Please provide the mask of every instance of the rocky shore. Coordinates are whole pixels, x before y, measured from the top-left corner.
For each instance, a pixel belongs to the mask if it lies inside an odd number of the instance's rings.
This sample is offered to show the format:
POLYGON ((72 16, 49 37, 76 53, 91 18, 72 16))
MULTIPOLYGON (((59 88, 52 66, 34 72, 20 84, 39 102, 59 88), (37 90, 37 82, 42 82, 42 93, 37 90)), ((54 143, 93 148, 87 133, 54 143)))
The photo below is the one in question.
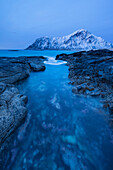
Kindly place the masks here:
MULTIPOLYGON (((102 50, 97 50, 83 51, 70 54, 69 55, 65 54, 58 55, 56 56, 56 60, 62 60, 67 61, 67 65, 69 66, 69 77, 71 81, 71 84, 74 86, 72 90, 73 92, 74 93, 79 95, 81 94, 94 96, 98 96, 100 97, 104 107, 109 108, 110 114, 113 115, 113 51, 112 51, 104 49, 102 50)), ((111 117, 111 121, 113 121, 112 115, 111 117)))
POLYGON ((7 138, 8 137, 12 134, 25 118, 27 114, 27 110, 25 106, 27 102, 27 96, 25 96, 19 93, 18 89, 13 84, 28 77, 29 76, 31 71, 43 71, 45 70, 45 66, 43 62, 47 59, 41 56, 39 57, 36 56, 32 57, 0 57, 0 146, 2 145, 7 138))

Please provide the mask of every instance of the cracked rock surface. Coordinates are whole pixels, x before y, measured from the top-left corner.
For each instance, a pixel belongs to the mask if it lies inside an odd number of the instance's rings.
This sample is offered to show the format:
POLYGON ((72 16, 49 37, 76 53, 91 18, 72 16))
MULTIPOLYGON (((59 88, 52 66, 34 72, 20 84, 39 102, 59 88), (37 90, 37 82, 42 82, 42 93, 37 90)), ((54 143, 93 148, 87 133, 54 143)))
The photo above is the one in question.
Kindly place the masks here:
POLYGON ((0 89, 3 89, 1 90, 0 91, 0 144, 3 143, 6 138, 18 127, 22 120, 26 117, 27 113, 27 109, 26 109, 25 105, 27 101, 27 96, 21 95, 19 93, 18 89, 16 88, 12 85, 7 85, 3 83, 0 83, 0 89))
POLYGON ((31 71, 43 71, 45 70, 45 66, 43 62, 43 61, 47 59, 41 56, 39 57, 36 56, 32 57, 0 57, 0 146, 2 145, 8 136, 10 136, 22 122, 25 118, 27 114, 26 104, 28 99, 27 96, 21 95, 18 90, 13 84, 28 77, 29 76, 31 71))
POLYGON ((73 93, 81 95, 80 94, 95 96, 99 96, 104 104, 104 107, 108 107, 110 111, 110 114, 113 114, 113 51, 107 50, 108 49, 104 49, 102 50, 97 50, 83 51, 70 54, 69 55, 65 54, 57 55, 56 58, 58 60, 62 60, 67 61, 67 65, 69 66, 69 77, 71 81, 71 84, 74 85, 73 90, 72 88, 73 93))

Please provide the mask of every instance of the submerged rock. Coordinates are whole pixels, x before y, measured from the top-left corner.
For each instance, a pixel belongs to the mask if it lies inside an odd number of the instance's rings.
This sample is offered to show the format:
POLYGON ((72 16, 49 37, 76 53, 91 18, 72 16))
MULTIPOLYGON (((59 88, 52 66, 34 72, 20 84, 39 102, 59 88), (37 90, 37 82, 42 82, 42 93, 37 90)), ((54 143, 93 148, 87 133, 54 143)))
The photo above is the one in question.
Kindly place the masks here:
POLYGON ((57 166, 55 162, 52 160, 46 159, 48 160, 43 160, 39 163, 38 168, 40 170, 45 170, 43 169, 50 170, 57 170, 57 166))
POLYGON ((73 145, 77 144, 76 143, 76 137, 74 136, 62 136, 62 139, 63 141, 73 145))

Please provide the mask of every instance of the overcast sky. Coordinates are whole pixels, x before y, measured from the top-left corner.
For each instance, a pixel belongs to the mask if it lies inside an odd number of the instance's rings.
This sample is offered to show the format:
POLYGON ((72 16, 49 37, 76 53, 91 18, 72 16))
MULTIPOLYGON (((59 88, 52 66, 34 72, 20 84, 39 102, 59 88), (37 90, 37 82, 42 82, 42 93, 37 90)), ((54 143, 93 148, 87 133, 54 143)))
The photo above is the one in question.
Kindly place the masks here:
POLYGON ((113 0, 0 0, 0 49, 22 49, 26 48, 29 44, 33 43, 36 38, 43 36, 60 36, 67 35, 79 29, 83 28, 94 34, 98 36, 102 36, 105 40, 113 43, 113 0))

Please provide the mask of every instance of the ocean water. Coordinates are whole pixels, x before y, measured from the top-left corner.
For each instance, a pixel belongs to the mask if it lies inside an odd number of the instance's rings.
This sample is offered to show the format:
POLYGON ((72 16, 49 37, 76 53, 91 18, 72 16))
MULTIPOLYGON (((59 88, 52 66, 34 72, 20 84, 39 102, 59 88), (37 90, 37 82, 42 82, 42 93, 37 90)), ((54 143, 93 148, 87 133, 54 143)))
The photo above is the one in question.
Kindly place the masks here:
MULTIPOLYGON (((28 56, 39 55, 48 56, 49 60, 46 64, 46 70, 43 72, 32 72, 29 78, 20 82, 16 85, 21 93, 27 95, 29 100, 27 105, 28 111, 28 115, 25 121, 14 134, 10 143, 10 147, 4 152, 6 158, 2 167, 2 169, 21 170, 113 170, 113 141, 112 130, 110 126, 109 117, 109 113, 105 110, 103 108, 98 98, 87 97, 83 95, 79 96, 72 93, 72 87, 69 83, 68 74, 68 66, 66 66, 64 62, 56 62, 54 59, 56 55, 60 53, 60 51, 27 51, 10 52, 5 52, 3 53, 7 56, 21 56, 30 55, 28 56)), ((71 53, 68 51, 63 51, 66 53, 71 53)))
POLYGON ((34 50, 20 50, 16 51, 6 50, 0 50, 0 57, 11 57, 26 56, 44 56, 49 57, 47 56, 52 57, 56 57, 57 54, 66 53, 67 54, 72 53, 75 51, 65 50, 66 51, 60 50, 40 50, 42 51, 38 50, 40 51, 34 50))

